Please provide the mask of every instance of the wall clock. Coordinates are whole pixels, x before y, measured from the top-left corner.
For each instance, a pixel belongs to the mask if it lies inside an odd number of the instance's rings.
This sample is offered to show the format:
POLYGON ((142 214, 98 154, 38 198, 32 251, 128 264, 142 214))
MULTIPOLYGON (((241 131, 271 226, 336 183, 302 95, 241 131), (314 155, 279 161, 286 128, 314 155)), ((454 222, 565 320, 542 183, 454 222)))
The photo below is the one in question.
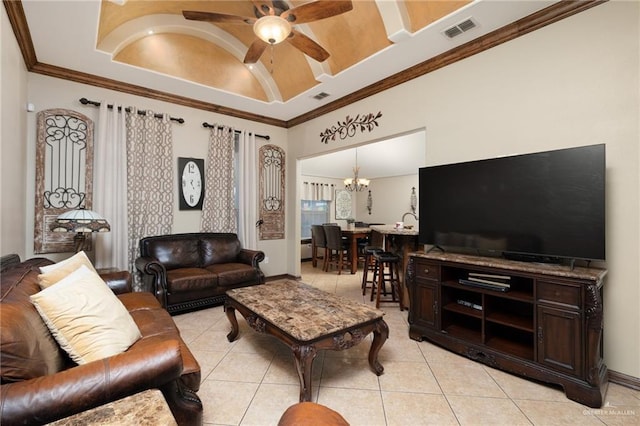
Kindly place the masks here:
POLYGON ((179 210, 202 210, 204 195, 204 160, 192 158, 178 158, 178 171, 179 197, 179 210))

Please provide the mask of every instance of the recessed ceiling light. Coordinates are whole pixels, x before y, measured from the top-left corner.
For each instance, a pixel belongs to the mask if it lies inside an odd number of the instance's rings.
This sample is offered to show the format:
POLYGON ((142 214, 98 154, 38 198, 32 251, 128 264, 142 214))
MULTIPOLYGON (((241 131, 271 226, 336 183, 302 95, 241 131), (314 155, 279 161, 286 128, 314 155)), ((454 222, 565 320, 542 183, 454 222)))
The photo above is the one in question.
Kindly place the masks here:
POLYGON ((147 34, 150 35, 154 34, 154 31, 151 29, 147 31, 147 34))

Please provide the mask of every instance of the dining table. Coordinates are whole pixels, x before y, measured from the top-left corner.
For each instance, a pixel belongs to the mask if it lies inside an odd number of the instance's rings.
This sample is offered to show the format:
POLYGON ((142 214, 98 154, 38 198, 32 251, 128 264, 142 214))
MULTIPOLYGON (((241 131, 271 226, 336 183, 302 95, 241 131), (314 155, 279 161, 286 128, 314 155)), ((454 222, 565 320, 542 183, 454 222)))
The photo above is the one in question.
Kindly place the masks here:
POLYGON ((354 275, 357 271, 358 261, 358 239, 365 238, 371 233, 371 228, 367 227, 352 227, 349 226, 345 227, 341 227, 341 235, 349 239, 349 251, 351 268, 350 272, 354 275))

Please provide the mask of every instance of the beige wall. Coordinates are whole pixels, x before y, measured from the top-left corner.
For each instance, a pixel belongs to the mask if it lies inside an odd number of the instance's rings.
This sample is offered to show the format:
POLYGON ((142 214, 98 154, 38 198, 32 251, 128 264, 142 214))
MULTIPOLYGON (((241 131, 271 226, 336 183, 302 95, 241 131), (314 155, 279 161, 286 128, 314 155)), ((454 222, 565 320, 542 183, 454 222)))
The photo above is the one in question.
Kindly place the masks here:
MULTIPOLYGON (((605 289, 605 359, 610 369, 640 378, 640 265, 640 236, 639 105, 639 41, 640 2, 612 1, 487 51, 293 128, 289 132, 289 139, 302 142, 290 145, 289 157, 301 158, 336 149, 338 145, 356 145, 421 128, 426 129, 426 165, 432 165, 606 142, 607 166, 607 267, 609 272, 605 289), (382 111, 380 126, 370 133, 361 133, 349 140, 322 144, 317 135, 343 117, 382 111)), ((294 272, 299 266, 293 257, 288 268, 294 272)), ((299 213, 290 205, 290 216, 299 213)))
MULTIPOLYGON (((80 104, 79 99, 83 97, 97 101, 136 106, 141 109, 150 109, 157 112, 165 112, 174 117, 181 117, 185 119, 185 124, 173 123, 173 145, 174 165, 177 171, 177 157, 206 158, 209 131, 201 126, 203 122, 225 124, 271 137, 270 141, 256 137, 257 146, 267 143, 278 145, 286 149, 287 140, 286 129, 257 123, 163 102, 35 74, 29 72, 28 87, 28 100, 35 105, 36 112, 50 108, 62 108, 76 110, 93 119, 98 133, 98 108, 80 104)), ((284 240, 259 241, 259 246, 270 259, 269 263, 260 265, 267 276, 285 273, 287 267, 285 257, 276 255, 286 249, 285 239, 284 240)), ((176 176, 174 191, 174 204, 173 208, 174 220, 172 232, 198 232, 200 228, 201 211, 179 211, 178 206, 178 180, 176 176)), ((28 115, 27 130, 27 164, 35 164, 36 113, 28 115)), ((28 205, 26 213, 28 223, 32 223, 34 214, 33 205, 35 182, 35 172, 33 167, 29 167, 29 175, 27 181, 27 195, 28 205)), ((33 241, 33 226, 26 226, 26 241, 33 241)), ((33 256, 33 244, 27 244, 26 251, 27 258, 33 256)), ((46 256, 53 259, 68 257, 68 254, 52 254, 46 256)))
POLYGON ((18 253, 24 259, 26 255, 26 246, 24 237, 26 201, 25 194, 27 172, 25 168, 26 151, 25 138, 27 113, 26 109, 27 89, 27 72, 18 46, 15 39, 5 11, 3 7, 0 20, 1 41, 0 74, 0 92, 1 96, 0 111, 0 195, 1 199, 0 220, 0 254, 18 253))
MULTIPOLYGON (((418 184, 418 174, 413 175, 400 176, 372 179, 369 188, 372 194, 372 212, 370 216, 366 209, 366 203, 367 191, 358 194, 357 199, 357 204, 358 218, 365 222, 393 224, 396 222, 401 221, 403 214, 410 211, 410 202, 411 188, 415 186, 417 194, 418 184)), ((407 215, 406 223, 410 225, 416 225, 415 219, 407 215)))

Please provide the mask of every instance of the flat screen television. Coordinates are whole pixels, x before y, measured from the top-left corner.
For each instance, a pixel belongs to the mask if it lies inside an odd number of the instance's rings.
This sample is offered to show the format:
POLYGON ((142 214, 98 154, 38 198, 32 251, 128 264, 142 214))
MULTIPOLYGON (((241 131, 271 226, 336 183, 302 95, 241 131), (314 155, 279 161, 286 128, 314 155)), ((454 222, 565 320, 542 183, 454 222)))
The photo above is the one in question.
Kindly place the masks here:
POLYGON ((436 246, 444 250, 490 256, 501 256, 525 260, 562 263, 566 260, 605 260, 605 144, 588 146, 420 168, 419 173, 419 243, 436 246))

